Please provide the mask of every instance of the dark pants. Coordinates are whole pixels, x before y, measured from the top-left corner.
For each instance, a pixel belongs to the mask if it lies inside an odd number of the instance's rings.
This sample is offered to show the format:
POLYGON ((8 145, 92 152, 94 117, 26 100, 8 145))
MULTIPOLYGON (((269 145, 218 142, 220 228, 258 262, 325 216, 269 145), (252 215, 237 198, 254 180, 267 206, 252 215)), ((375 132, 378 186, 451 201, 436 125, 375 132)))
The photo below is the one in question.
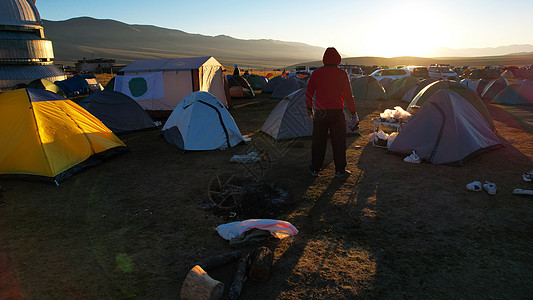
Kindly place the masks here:
POLYGON ((346 163, 346 125, 343 109, 333 109, 331 110, 319 110, 315 111, 313 122, 312 151, 312 159, 310 169, 314 171, 317 171, 321 169, 325 156, 327 146, 328 132, 330 134, 336 172, 341 172, 345 171, 346 163))

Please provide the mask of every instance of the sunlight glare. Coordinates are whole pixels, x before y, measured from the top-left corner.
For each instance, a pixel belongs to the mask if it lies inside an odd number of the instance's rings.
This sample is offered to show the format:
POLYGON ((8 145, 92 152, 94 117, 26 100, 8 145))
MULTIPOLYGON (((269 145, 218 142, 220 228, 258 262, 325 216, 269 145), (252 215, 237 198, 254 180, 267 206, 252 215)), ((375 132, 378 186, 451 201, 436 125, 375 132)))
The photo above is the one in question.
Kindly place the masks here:
POLYGON ((438 9, 433 3, 419 2, 410 2, 387 7, 385 11, 380 11, 378 15, 368 25, 363 36, 364 43, 364 52, 371 56, 386 57, 411 56, 423 56, 429 51, 437 47, 448 44, 450 38, 448 32, 447 27, 452 25, 453 18, 449 16, 442 16, 438 9))

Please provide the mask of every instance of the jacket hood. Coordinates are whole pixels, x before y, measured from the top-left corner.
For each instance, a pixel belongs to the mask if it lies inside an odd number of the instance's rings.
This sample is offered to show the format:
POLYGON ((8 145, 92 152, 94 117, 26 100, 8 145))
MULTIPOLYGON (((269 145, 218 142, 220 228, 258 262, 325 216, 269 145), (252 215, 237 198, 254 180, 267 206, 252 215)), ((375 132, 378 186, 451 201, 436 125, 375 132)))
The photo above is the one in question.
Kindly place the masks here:
POLYGON ((340 55, 334 47, 330 47, 326 49, 326 50, 323 57, 323 61, 324 65, 339 65, 341 62, 341 57, 340 55))

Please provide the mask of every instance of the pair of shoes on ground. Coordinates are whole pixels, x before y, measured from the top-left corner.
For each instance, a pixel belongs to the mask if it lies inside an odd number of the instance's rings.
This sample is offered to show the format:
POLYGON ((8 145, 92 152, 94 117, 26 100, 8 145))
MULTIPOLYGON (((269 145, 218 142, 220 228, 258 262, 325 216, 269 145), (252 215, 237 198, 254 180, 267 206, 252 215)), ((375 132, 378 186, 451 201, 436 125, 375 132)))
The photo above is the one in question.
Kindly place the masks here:
POLYGON ((531 170, 531 171, 523 173, 522 177, 524 181, 528 182, 532 182, 533 180, 533 170, 531 170))
POLYGON ((478 181, 474 181, 466 185, 467 190, 479 192, 480 191, 485 190, 491 195, 492 195, 496 194, 497 190, 497 185, 488 181, 485 181, 485 185, 478 181))
POLYGON ((335 175, 334 176, 338 178, 342 178, 347 177, 351 174, 351 172, 347 170, 345 170, 341 172, 335 172, 335 175))
POLYGON ((415 151, 413 151, 412 154, 404 158, 404 162, 413 163, 420 163, 421 161, 420 157, 417 155, 415 151))

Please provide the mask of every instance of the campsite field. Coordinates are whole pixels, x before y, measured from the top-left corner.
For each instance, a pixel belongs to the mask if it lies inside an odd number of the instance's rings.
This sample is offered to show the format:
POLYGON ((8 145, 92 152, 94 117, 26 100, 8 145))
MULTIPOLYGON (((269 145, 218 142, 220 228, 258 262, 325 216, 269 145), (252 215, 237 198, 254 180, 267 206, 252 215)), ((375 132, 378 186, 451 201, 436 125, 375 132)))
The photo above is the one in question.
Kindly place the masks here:
MULTIPOLYGON (((365 137, 372 132, 371 119, 387 108, 407 104, 393 100, 358 104, 362 137, 348 137, 348 168, 353 174, 345 179, 334 178, 331 153, 328 148, 325 172, 316 179, 309 175, 307 169, 310 156, 310 139, 276 143, 258 131, 270 112, 279 101, 260 93, 256 99, 233 101, 238 108, 231 112, 242 132, 252 136, 252 142, 223 151, 184 153, 164 141, 158 129, 120 136, 132 151, 75 175, 58 186, 47 183, 0 179, 0 185, 8 189, 2 193, 0 212, 0 299, 161 299, 178 299, 181 285, 193 262, 233 250, 213 229, 218 225, 240 219, 229 215, 216 215, 200 206, 208 197, 208 185, 215 176, 255 174, 261 182, 272 183, 290 192, 294 203, 275 218, 291 222, 300 232, 293 239, 271 240, 241 249, 246 252, 264 244, 275 252, 275 261, 269 281, 262 283, 246 282, 240 299, 528 299, 533 293, 533 197, 512 195, 513 188, 533 188, 533 183, 522 182, 521 173, 533 169, 533 138, 515 118, 499 107, 488 105, 505 147, 473 158, 462 167, 404 163, 402 158, 372 146, 365 137), (268 153, 271 163, 252 170, 228 162, 231 156, 256 150, 268 153), (465 185, 474 180, 495 182, 499 188, 496 195, 466 191, 465 185)), ((235 263, 209 272, 212 277, 230 286, 235 270, 235 263)))

